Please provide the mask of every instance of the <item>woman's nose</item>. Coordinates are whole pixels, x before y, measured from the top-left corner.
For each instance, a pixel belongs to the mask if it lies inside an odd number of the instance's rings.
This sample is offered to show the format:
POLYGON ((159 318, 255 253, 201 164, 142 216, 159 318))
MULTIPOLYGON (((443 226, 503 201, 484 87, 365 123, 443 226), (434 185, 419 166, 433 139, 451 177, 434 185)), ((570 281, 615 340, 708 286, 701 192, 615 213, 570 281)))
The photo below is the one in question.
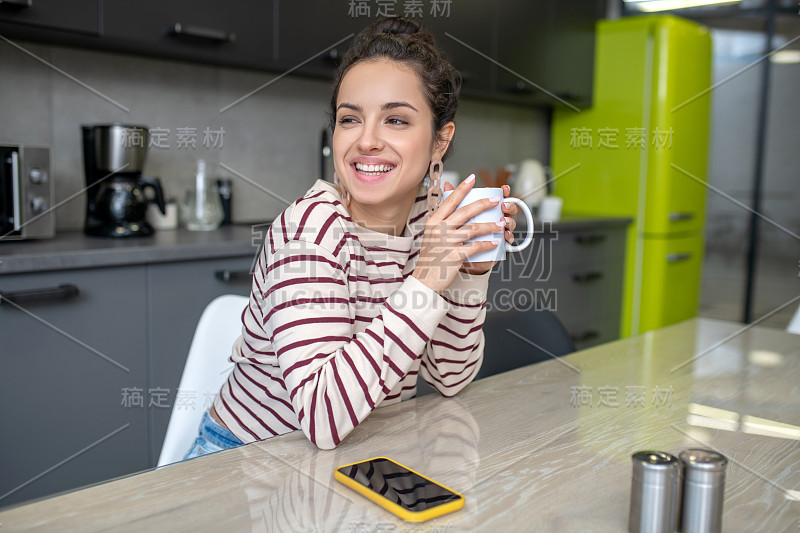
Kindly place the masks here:
POLYGON ((383 142, 380 133, 380 129, 378 124, 365 123, 358 141, 359 147, 362 151, 370 151, 382 149, 383 142))

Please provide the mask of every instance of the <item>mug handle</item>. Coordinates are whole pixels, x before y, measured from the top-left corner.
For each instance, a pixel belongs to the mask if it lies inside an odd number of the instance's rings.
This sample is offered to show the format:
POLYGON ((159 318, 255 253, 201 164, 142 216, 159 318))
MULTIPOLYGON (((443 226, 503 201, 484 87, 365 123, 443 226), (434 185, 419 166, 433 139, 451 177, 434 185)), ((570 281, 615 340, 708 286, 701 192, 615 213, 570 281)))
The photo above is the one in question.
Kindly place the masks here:
POLYGON ((522 208, 527 222, 527 234, 525 239, 520 245, 507 245, 506 250, 508 252, 515 252, 523 250, 529 246, 532 241, 534 233, 534 224, 531 211, 525 202, 515 197, 507 197, 502 200, 504 202, 511 202, 516 204, 522 208))

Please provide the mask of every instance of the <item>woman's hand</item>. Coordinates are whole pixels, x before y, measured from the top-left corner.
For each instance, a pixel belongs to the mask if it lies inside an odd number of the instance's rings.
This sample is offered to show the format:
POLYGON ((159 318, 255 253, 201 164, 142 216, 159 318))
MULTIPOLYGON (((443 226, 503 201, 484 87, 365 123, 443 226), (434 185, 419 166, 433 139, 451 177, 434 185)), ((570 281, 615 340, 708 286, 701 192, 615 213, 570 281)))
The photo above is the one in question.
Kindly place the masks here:
MULTIPOLYGON (((519 212, 519 208, 516 204, 509 202, 504 202, 502 206, 505 222, 504 238, 509 244, 513 244, 514 240, 513 232, 516 227, 516 222, 514 218, 519 212)), ((492 269, 498 261, 476 262, 471 262, 465 261, 461 269, 461 271, 471 274, 482 274, 492 269)), ((502 185, 503 198, 510 196, 510 185, 502 185)), ((445 185, 445 190, 453 190, 452 186, 449 183, 445 185)))
MULTIPOLYGON (((496 206, 502 199, 482 199, 458 209, 458 206, 474 184, 474 174, 454 189, 450 186, 445 184, 445 190, 454 190, 427 220, 419 256, 413 276, 436 292, 441 293, 450 285, 465 264, 469 266, 471 273, 482 273, 492 268, 495 262, 465 263, 466 258, 476 253, 490 250, 499 245, 499 241, 483 241, 465 242, 473 237, 498 232, 500 228, 513 229, 513 221, 506 217, 496 222, 478 223, 466 223, 469 219, 481 212, 496 206)), ((510 203, 508 208, 503 207, 504 213, 516 213, 516 206, 510 203)), ((510 194, 507 186, 503 188, 504 196, 510 194)), ((514 239, 507 230, 506 239, 514 239)))

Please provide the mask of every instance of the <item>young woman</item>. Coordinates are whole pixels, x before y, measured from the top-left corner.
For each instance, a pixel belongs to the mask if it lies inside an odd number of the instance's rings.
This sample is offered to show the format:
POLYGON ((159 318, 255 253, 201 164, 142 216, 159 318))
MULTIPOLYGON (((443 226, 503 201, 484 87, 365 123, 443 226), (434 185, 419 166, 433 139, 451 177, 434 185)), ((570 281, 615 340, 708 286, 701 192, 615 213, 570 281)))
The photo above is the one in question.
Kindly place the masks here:
POLYGON ((336 74, 331 104, 336 184, 319 181, 273 223, 257 264, 249 305, 243 312, 243 332, 233 348, 234 369, 201 424, 201 433, 187 458, 301 429, 312 443, 325 450, 337 446, 374 408, 414 397, 419 375, 445 396, 453 396, 471 382, 481 365, 484 342, 482 330, 489 273, 494 263, 466 263, 469 255, 498 246, 498 241, 464 242, 475 236, 497 232, 500 226, 511 243, 517 206, 504 202, 502 221, 467 225, 472 216, 503 201, 500 197, 456 208, 475 181, 472 175, 441 203, 437 182, 455 130, 459 75, 437 50, 432 36, 413 21, 393 17, 380 20, 359 34, 336 74), (430 169, 431 186, 424 185, 430 169))

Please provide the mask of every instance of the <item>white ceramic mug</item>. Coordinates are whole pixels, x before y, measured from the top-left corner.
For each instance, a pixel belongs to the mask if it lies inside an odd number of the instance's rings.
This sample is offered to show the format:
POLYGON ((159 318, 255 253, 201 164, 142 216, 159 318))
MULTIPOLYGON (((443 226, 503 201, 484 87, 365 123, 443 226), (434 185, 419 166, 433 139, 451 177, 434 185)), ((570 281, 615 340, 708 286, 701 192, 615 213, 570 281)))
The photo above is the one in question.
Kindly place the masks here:
MULTIPOLYGON (((465 242, 496 240, 500 241, 499 245, 493 249, 475 254, 468 258, 469 262, 492 261, 501 261, 505 259, 507 252, 515 252, 523 250, 530 245, 533 238, 534 230, 533 218, 530 210, 523 200, 512 197, 503 198, 503 188, 472 188, 460 204, 459 208, 479 200, 495 197, 502 198, 502 201, 492 208, 488 209, 469 219, 467 223, 496 223, 503 217, 502 202, 516 203, 523 210, 527 223, 527 234, 523 242, 518 245, 511 245, 504 239, 504 230, 500 228, 498 232, 476 236, 465 242)), ((445 191, 443 195, 445 199, 455 191, 445 191)))

